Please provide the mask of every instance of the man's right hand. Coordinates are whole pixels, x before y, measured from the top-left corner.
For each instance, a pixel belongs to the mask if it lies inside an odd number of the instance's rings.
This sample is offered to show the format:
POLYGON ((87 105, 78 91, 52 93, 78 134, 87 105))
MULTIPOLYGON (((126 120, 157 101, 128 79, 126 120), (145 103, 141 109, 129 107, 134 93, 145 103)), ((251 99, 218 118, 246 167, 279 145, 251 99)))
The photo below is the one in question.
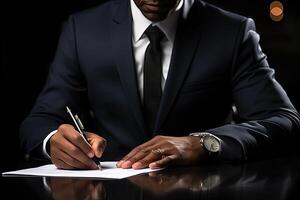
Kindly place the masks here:
POLYGON ((98 135, 96 134, 87 132, 86 135, 89 144, 87 144, 79 133, 75 129, 72 125, 66 124, 61 124, 58 129, 56 133, 50 138, 50 151, 51 159, 53 163, 57 168, 64 169, 97 169, 98 167, 92 159, 95 155, 98 159, 101 157, 106 145, 106 140, 98 135))

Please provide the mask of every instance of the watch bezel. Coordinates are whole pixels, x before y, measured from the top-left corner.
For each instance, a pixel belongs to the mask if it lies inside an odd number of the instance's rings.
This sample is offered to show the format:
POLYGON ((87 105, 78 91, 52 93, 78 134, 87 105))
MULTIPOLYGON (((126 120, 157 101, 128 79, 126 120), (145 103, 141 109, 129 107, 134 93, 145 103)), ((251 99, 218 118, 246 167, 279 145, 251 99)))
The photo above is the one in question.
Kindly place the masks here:
POLYGON ((220 152, 221 147, 221 143, 219 139, 213 135, 211 134, 207 134, 209 135, 204 135, 203 138, 203 144, 204 146, 209 152, 216 153, 220 152), (209 144, 207 143, 208 139, 213 140, 218 143, 218 145, 217 143, 218 147, 215 151, 213 147, 213 149, 208 146, 209 144))
POLYGON ((214 154, 218 154, 221 150, 221 139, 220 139, 216 136, 210 133, 204 132, 197 132, 189 134, 191 136, 195 136, 200 138, 200 142, 202 147, 211 154, 211 153, 214 154), (216 140, 219 144, 218 143, 219 147, 218 150, 214 151, 213 151, 208 147, 207 146, 206 144, 205 146, 205 140, 208 140, 204 138, 212 138, 216 140))

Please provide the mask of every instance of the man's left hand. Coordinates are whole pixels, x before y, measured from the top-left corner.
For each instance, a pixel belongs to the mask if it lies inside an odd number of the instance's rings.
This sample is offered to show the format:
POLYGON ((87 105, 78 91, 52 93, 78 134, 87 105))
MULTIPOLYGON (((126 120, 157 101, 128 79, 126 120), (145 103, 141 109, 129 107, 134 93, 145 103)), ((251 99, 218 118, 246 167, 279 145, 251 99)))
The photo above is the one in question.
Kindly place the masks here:
POLYGON ((128 168, 139 169, 149 167, 153 169, 158 168, 166 167, 172 165, 189 165, 195 163, 199 161, 206 156, 206 152, 203 149, 200 143, 199 138, 191 136, 179 137, 157 136, 145 143, 136 147, 133 150, 117 163, 117 167, 126 169, 128 168))

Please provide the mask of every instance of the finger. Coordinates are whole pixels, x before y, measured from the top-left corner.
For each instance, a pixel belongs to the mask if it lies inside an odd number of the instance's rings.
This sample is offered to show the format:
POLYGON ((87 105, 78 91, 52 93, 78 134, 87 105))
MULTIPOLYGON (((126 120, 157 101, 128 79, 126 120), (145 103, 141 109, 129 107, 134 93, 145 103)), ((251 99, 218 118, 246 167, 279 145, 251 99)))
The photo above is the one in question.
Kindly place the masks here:
POLYGON ((94 152, 96 156, 96 157, 100 158, 102 155, 105 149, 107 143, 105 139, 99 136, 92 133, 87 133, 87 136, 92 148, 92 149, 94 152))
POLYGON ((117 167, 121 167, 123 168, 122 166, 124 165, 125 168, 125 165, 128 166, 130 165, 130 168, 132 164, 130 160, 129 159, 133 157, 139 152, 149 153, 147 151, 147 150, 149 146, 153 145, 154 142, 153 139, 143 144, 138 146, 131 151, 117 163, 117 167))
POLYGON ((87 156, 83 151, 76 146, 67 140, 65 139, 61 139, 63 140, 55 141, 58 143, 57 148, 61 151, 67 154, 71 157, 83 163, 88 167, 92 169, 98 168, 97 167, 93 160, 87 156))
POLYGON ((67 164, 63 161, 58 159, 53 158, 52 161, 55 166, 59 169, 76 169, 74 167, 67 164))
POLYGON ((51 151, 51 160, 56 159, 60 160, 72 167, 78 169, 90 169, 95 167, 93 166, 88 165, 85 163, 83 163, 76 159, 77 158, 72 157, 66 153, 62 150, 56 147, 54 147, 51 151))
POLYGON ((105 149, 106 145, 106 141, 104 140, 98 140, 100 141, 96 141, 92 143, 92 148, 95 153, 96 157, 100 158, 102 155, 105 149))
MULTIPOLYGON (((125 168, 129 168, 136 163, 137 163, 148 155, 149 154, 154 153, 156 152, 152 150, 161 149, 162 149, 164 153, 164 154, 169 155, 173 154, 172 147, 170 144, 165 142, 166 141, 161 141, 157 142, 157 140, 154 140, 150 146, 147 146, 143 149, 138 152, 134 155, 123 162, 121 162, 119 163, 119 167, 125 168)), ((162 155, 159 153, 155 156, 158 156, 158 158, 161 158, 162 155)), ((142 165, 141 169, 147 166, 142 165)), ((139 166, 142 164, 137 164, 135 165, 139 166)))
MULTIPOLYGON (((150 152, 153 148, 152 146, 154 145, 158 145, 158 143, 161 143, 163 146, 164 138, 166 137, 158 135, 157 135, 149 141, 143 144, 138 146, 135 148, 128 154, 117 163, 117 167, 123 167, 123 165, 127 168, 132 167, 130 166, 134 163, 130 161, 130 158, 135 157, 135 155, 139 152, 146 153, 150 152)), ((143 157, 143 154, 140 155, 143 157)))
POLYGON ((147 149, 143 150, 135 155, 135 156, 129 159, 130 163, 130 166, 126 165, 126 161, 124 165, 125 165, 125 168, 130 168, 128 167, 137 168, 143 168, 148 167, 148 161, 142 160, 149 154, 154 154, 153 156, 159 159, 164 155, 170 155, 173 153, 172 150, 171 146, 163 142, 161 143, 155 144, 146 148, 147 149), (159 153, 154 150, 160 149, 162 152, 159 153))
POLYGON ((156 149, 163 145, 163 144, 158 143, 160 144, 154 144, 150 146, 148 146, 143 149, 142 149, 134 155, 132 157, 128 157, 127 160, 122 161, 119 163, 119 167, 126 168, 131 168, 133 164, 138 162, 144 158, 148 155, 151 154, 153 149, 156 149))
POLYGON ((149 166, 151 169, 154 169, 166 167, 172 165, 176 163, 176 162, 179 158, 180 157, 176 154, 172 154, 174 155, 171 155, 164 157, 161 159, 157 161, 150 163, 149 166))
POLYGON ((133 169, 139 169, 144 168, 149 166, 149 164, 155 161, 160 160, 162 155, 151 152, 151 153, 146 156, 140 160, 134 163, 132 166, 133 169))
POLYGON ((93 164, 89 165, 85 163, 80 162, 80 161, 75 158, 70 156, 67 154, 63 152, 61 152, 61 157, 64 162, 69 165, 77 169, 95 169, 97 168, 96 164, 93 164))
MULTIPOLYGON (((126 160, 122 162, 122 160, 119 164, 119 167, 126 168, 131 168, 133 164, 137 162, 142 159, 148 155, 150 151, 143 151, 143 150, 139 152, 126 160)), ((118 164, 117 165, 118 167, 118 164)))
POLYGON ((133 164, 139 161, 144 158, 149 154, 151 154, 153 149, 157 148, 158 145, 154 144, 155 145, 148 146, 143 149, 141 149, 141 150, 131 157, 130 156, 127 160, 123 160, 126 161, 122 163, 121 162, 120 167, 125 168, 131 168, 133 164))
POLYGON ((79 132, 75 130, 73 126, 66 124, 62 124, 58 129, 59 133, 60 131, 62 135, 73 144, 79 148, 87 155, 91 158, 95 157, 94 156, 94 153, 89 143, 86 142, 82 136, 81 136, 79 132))

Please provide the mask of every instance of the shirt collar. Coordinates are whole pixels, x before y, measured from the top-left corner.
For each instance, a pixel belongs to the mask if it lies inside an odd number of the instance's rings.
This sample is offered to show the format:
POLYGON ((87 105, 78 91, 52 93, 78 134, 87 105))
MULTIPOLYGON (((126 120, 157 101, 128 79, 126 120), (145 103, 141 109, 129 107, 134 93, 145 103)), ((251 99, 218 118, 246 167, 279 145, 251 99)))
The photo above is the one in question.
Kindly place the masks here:
POLYGON ((150 24, 156 25, 163 31, 169 41, 174 42, 175 38, 177 23, 181 11, 183 10, 183 16, 186 16, 194 0, 179 0, 179 1, 175 7, 175 8, 171 10, 167 18, 162 21, 154 23, 150 20, 145 17, 136 5, 133 0, 130 0, 130 5, 132 14, 133 22, 133 41, 136 42, 141 39, 145 31, 148 27, 150 24), (185 4, 187 5, 182 5, 185 4))

